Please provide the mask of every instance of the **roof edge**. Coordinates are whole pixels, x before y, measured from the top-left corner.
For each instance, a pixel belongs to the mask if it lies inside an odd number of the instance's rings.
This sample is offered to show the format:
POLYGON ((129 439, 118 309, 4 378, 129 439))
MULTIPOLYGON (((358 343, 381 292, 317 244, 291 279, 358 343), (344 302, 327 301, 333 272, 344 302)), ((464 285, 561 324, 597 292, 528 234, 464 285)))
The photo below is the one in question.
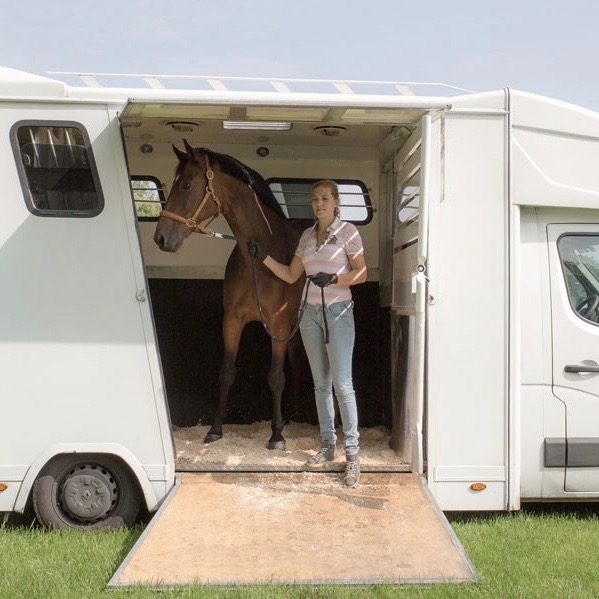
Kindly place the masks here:
POLYGON ((28 97, 35 97, 39 96, 50 97, 66 97, 68 86, 63 82, 49 78, 14 69, 0 66, 0 96, 5 97, 9 96, 28 97))

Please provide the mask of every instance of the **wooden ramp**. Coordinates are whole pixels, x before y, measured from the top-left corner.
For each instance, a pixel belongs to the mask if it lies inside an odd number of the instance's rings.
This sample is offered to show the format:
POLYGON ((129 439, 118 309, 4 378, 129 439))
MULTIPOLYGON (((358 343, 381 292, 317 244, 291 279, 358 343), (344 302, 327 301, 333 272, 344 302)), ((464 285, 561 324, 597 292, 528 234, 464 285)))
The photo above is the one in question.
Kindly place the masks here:
POLYGON ((178 485, 144 532, 110 582, 110 588, 142 584, 165 587, 189 584, 229 586, 253 584, 353 584, 459 582, 477 580, 477 575, 445 518, 435 505, 416 474, 364 473, 356 489, 344 488, 340 473, 235 473, 194 473, 179 475, 178 485))

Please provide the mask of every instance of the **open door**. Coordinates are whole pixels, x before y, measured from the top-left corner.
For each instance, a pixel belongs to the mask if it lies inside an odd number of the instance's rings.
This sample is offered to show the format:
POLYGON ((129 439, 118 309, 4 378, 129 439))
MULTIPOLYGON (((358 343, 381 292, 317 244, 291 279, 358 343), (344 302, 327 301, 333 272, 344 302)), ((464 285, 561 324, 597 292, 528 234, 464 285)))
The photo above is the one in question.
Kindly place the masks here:
POLYGON ((412 465, 412 471, 422 473, 424 459, 423 438, 424 388, 425 362, 426 322, 428 223, 428 207, 432 116, 423 116, 421 127, 415 130, 395 158, 396 188, 393 217, 393 276, 391 314, 392 321, 392 361, 393 430, 391 442, 393 449, 412 465))
MULTIPOLYGON (((119 134, 105 108, 81 104, 67 106, 58 103, 7 107, 0 116, 0 129, 12 146, 12 155, 5 153, 5 169, 2 230, 0 234, 0 276, 4 284, 0 304, 4 318, 0 331, 0 351, 3 387, 13 393, 10 409, 10 432, 1 436, 0 451, 4 464, 31 479, 53 454, 96 454, 94 461, 104 465, 98 455, 117 455, 133 469, 153 508, 174 482, 172 440, 153 334, 152 323, 123 158, 118 156, 119 134)), ((60 517, 67 522, 89 518, 76 511, 84 508, 74 502, 60 517)), ((26 482, 17 501, 26 502, 28 488, 26 482)), ((49 511, 51 499, 42 499, 49 511)), ((137 500, 137 493, 131 492, 131 501, 137 500)))
POLYGON ((550 224, 547 228, 551 281, 551 300, 553 376, 553 393, 566 407, 566 439, 546 439, 545 465, 554 467, 565 466, 565 492, 599 492, 599 434, 597 426, 599 419, 599 224, 550 224))

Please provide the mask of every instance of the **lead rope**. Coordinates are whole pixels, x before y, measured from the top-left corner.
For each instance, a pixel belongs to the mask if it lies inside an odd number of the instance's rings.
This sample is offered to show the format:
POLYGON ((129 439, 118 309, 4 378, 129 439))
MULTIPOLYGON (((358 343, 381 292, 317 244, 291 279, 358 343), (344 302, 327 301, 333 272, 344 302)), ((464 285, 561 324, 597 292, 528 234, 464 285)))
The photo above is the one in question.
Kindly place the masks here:
POLYGON ((323 317, 325 333, 325 339, 324 341, 325 345, 330 343, 329 342, 329 332, 327 320, 326 311, 325 294, 324 287, 321 287, 321 297, 323 313, 323 317))
POLYGON ((260 300, 257 276, 257 271, 255 261, 255 256, 251 255, 251 261, 253 277, 254 287, 257 301, 257 305, 262 325, 271 339, 277 342, 287 342, 297 333, 306 308, 308 291, 311 280, 309 277, 306 285, 304 294, 298 315, 298 319, 289 335, 283 338, 280 338, 274 335, 270 330, 264 318, 260 300))

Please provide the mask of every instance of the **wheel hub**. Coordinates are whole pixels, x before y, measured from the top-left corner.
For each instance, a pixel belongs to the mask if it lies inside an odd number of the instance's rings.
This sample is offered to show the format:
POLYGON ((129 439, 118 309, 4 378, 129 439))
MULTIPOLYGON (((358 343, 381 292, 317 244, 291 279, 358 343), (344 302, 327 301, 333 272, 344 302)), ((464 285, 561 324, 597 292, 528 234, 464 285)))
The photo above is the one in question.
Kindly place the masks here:
POLYGON ((64 482, 61 494, 61 498, 64 508, 73 518, 84 521, 93 521, 104 517, 110 510, 117 497, 118 488, 115 481, 109 472, 96 466, 86 465, 68 475, 64 482))

